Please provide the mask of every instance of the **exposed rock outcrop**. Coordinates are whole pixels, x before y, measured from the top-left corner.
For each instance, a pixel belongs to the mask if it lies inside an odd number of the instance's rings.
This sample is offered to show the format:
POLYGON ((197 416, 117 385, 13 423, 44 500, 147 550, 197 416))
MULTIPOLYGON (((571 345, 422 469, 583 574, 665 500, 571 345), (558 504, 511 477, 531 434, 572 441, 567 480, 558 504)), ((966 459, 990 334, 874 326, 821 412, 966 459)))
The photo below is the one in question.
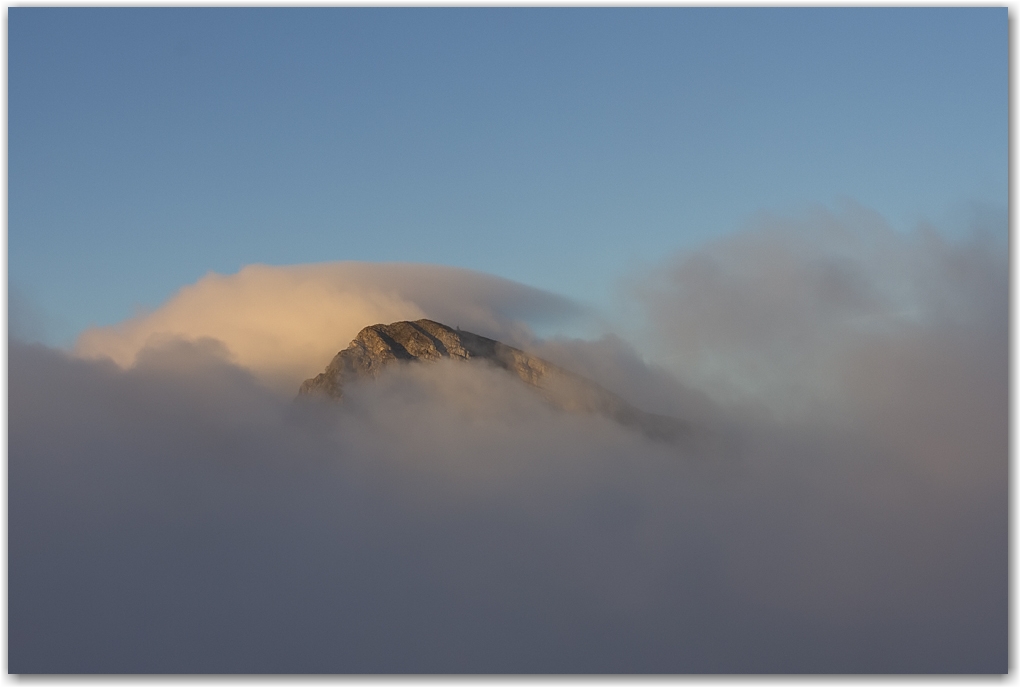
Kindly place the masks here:
POLYGON ((324 395, 338 400, 342 398, 345 385, 357 379, 376 377, 384 369, 400 361, 417 362, 432 362, 447 358, 493 365, 505 370, 530 386, 557 407, 574 412, 595 412, 636 428, 657 439, 670 440, 678 439, 687 433, 687 425, 676 418, 646 413, 635 408, 618 396, 585 378, 567 371, 519 349, 473 333, 452 328, 429 319, 371 325, 361 330, 348 347, 337 354, 322 373, 303 382, 298 395, 324 395))

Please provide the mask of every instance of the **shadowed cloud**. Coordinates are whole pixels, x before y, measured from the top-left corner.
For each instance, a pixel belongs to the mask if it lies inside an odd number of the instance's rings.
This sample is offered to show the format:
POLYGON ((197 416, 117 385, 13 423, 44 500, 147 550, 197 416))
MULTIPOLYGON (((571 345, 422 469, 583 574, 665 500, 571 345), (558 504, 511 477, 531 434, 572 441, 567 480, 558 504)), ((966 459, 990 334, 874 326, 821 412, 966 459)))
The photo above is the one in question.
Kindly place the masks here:
MULTIPOLYGON (((118 333, 139 346, 129 367, 12 341, 9 356, 9 669, 13 672, 1005 672, 1007 665, 1008 270, 995 245, 982 239, 952 242, 925 231, 903 236, 844 217, 818 216, 750 232, 668 262, 635 288, 635 305, 651 315, 645 337, 532 341, 529 351, 590 378, 638 407, 703 422, 724 438, 721 452, 678 451, 600 416, 557 411, 503 370, 442 360, 430 365, 398 365, 344 388, 344 404, 297 404, 268 388, 240 342, 199 327, 141 346, 163 314, 131 323, 118 333), (720 360, 740 379, 717 381, 720 360)), ((560 301, 498 285, 487 294, 463 296, 461 276, 398 292, 422 311, 462 328, 492 318, 482 333, 495 336, 531 306, 559 311, 560 301)), ((251 276, 244 272, 193 287, 231 293, 251 276)), ((302 271, 265 268, 275 278, 289 282, 302 271)), ((307 372, 319 371, 357 329, 307 372)))

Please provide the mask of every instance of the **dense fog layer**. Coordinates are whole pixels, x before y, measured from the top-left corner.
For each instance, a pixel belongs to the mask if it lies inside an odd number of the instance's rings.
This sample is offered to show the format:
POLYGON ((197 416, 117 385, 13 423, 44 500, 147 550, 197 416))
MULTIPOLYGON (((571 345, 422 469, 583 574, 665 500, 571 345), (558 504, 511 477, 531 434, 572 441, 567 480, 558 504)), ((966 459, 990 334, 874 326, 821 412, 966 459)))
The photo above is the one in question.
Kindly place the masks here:
POLYGON ((1008 272, 1004 249, 986 237, 950 242, 932 230, 897 235, 873 218, 821 216, 762 225, 698 252, 674 258, 629 284, 633 304, 648 315, 639 350, 625 332, 596 341, 533 341, 533 351, 601 383, 643 409, 692 419, 711 440, 670 444, 651 440, 603 417, 558 411, 499 369, 456 362, 401 367, 349 390, 344 404, 297 403, 240 363, 232 343, 159 337, 138 348, 132 367, 11 341, 9 355, 9 671, 14 672, 895 672, 1005 672, 1007 651, 1008 272))

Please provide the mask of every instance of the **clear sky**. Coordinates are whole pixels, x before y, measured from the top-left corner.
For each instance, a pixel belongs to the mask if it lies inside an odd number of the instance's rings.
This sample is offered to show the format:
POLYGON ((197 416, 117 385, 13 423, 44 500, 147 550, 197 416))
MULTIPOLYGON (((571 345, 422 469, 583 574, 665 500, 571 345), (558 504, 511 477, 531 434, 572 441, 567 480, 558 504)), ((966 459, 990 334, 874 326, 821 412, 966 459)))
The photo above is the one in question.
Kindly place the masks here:
POLYGON ((66 346, 87 326, 118 323, 140 307, 152 308, 209 271, 232 273, 250 263, 288 264, 335 260, 406 261, 465 267, 513 279, 597 305, 607 301, 617 278, 642 264, 738 228, 759 211, 795 212, 849 198, 881 213, 894 227, 908 229, 924 218, 945 224, 975 208, 1004 216, 1008 199, 1008 36, 1006 8, 930 9, 349 9, 94 9, 10 8, 8 36, 8 264, 10 288, 43 314, 46 341, 66 346))

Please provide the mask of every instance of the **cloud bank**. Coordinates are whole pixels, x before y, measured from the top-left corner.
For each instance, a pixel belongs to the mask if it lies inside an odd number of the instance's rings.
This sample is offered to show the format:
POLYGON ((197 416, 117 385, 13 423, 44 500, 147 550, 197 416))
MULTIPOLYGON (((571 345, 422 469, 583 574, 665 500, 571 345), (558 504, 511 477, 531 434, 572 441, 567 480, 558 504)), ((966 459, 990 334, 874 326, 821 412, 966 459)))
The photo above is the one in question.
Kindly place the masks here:
POLYGON ((633 303, 644 311, 645 340, 651 342, 655 357, 679 374, 724 400, 761 399, 771 407, 797 411, 847 396, 847 384, 855 381, 854 352, 872 345, 906 345, 903 337, 933 335, 926 338, 933 348, 969 331, 1004 346, 1008 327, 1008 265, 1002 227, 972 226, 969 239, 952 242, 932 226, 921 225, 907 235, 893 230, 878 214, 848 202, 839 213, 817 208, 799 217, 762 216, 745 230, 693 252, 680 254, 627 282, 633 303))
POLYGON ((123 367, 133 366, 140 351, 148 345, 171 339, 197 340, 211 337, 224 345, 229 358, 275 388, 289 393, 307 378, 315 375, 366 325, 427 317, 500 339, 516 341, 529 338, 528 322, 579 316, 580 309, 564 298, 498 277, 457 268, 418 264, 340 262, 290 266, 250 265, 234 275, 211 274, 184 288, 161 307, 116 326, 87 329, 74 347, 78 356, 111 359, 123 367))
MULTIPOLYGON (((633 304, 651 315, 644 344, 662 353, 652 365, 624 338, 531 342, 534 351, 591 377, 644 409, 695 418, 724 439, 713 451, 659 444, 601 417, 555 411, 516 380, 493 369, 452 362, 398 368, 349 390, 345 405, 297 404, 267 388, 231 346, 193 337, 153 339, 128 368, 12 341, 9 368, 9 669, 13 672, 1005 672, 1007 665, 1008 268, 997 246, 984 239, 951 242, 926 231, 901 236, 874 222, 877 250, 854 216, 819 215, 760 227, 668 262, 632 286, 633 304), (704 358, 713 350, 741 373, 721 383, 704 358), (812 404, 798 402, 797 389, 810 389, 812 404)), ((459 295, 436 286, 435 295, 468 328, 459 295)), ((499 309, 477 296, 481 314, 499 309)))

